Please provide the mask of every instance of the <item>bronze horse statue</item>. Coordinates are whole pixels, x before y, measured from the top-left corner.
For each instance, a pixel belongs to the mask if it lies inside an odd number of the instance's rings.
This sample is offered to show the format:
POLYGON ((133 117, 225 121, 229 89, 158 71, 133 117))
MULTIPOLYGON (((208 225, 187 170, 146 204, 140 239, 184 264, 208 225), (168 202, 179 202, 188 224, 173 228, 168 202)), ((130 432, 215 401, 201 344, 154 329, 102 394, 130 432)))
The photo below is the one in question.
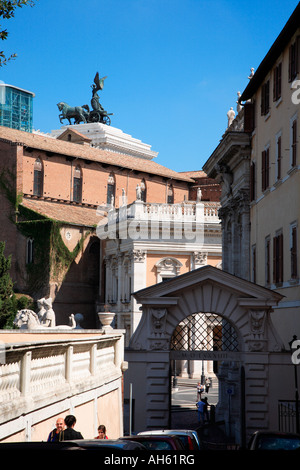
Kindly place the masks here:
POLYGON ((57 105, 60 112, 62 113, 58 116, 62 125, 63 124, 62 119, 68 119, 70 125, 72 124, 71 122, 71 118, 74 118, 74 124, 78 124, 81 122, 87 123, 87 120, 89 115, 89 111, 87 105, 81 106, 72 107, 67 104, 68 103, 63 102, 59 102, 57 105))
POLYGON ((92 97, 91 101, 92 111, 87 104, 82 106, 71 107, 67 103, 63 102, 59 102, 57 105, 61 114, 58 116, 62 125, 62 119, 68 119, 70 125, 72 125, 71 121, 72 117, 74 120, 74 124, 79 124, 80 122, 87 123, 93 123, 97 122, 105 124, 110 125, 111 122, 109 117, 112 113, 108 114, 106 110, 102 106, 99 101, 98 91, 103 89, 104 85, 104 81, 107 77, 100 78, 99 73, 97 72, 94 79, 94 83, 92 85, 92 97))

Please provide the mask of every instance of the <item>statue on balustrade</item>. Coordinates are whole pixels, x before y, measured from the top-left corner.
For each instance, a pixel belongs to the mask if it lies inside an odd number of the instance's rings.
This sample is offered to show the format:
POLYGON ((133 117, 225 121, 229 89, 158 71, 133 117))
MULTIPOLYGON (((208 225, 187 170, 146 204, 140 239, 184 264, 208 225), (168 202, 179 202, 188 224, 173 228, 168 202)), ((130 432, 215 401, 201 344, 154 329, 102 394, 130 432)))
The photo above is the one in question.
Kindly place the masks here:
POLYGON ((42 298, 37 301, 38 309, 37 313, 32 310, 28 309, 23 309, 18 311, 16 316, 14 320, 14 326, 20 329, 26 329, 30 330, 39 329, 70 329, 81 328, 79 323, 83 318, 82 314, 71 314, 69 318, 69 325, 56 325, 55 313, 52 307, 52 298, 44 299, 46 298, 42 298))

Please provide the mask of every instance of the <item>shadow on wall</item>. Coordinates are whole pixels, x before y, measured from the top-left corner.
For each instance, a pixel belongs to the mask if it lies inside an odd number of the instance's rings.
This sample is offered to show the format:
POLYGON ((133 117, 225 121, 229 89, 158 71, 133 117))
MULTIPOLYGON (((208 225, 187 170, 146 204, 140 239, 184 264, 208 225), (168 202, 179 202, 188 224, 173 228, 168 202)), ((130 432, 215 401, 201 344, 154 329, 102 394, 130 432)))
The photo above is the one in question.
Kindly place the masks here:
POLYGON ((82 313, 84 317, 84 321, 80 324, 84 328, 98 328, 98 319, 96 313, 96 303, 99 299, 98 298, 100 276, 99 272, 100 266, 100 239, 94 235, 90 240, 79 261, 71 264, 70 268, 56 294, 53 306, 56 316, 56 320, 57 324, 67 324, 70 314, 82 313))

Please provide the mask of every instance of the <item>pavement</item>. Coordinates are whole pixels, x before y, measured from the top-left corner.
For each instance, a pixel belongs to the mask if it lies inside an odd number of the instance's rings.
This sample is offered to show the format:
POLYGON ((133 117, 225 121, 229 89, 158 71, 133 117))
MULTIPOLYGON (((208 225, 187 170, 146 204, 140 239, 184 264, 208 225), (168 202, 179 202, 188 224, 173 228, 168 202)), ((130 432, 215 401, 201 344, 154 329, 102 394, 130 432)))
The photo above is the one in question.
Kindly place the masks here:
MULTIPOLYGON (((238 447, 229 440, 225 433, 225 422, 207 422, 202 425, 198 424, 198 415, 196 405, 197 395, 196 388, 198 379, 178 378, 176 386, 172 388, 171 429, 192 429, 197 431, 206 449, 213 450, 234 450, 238 447)), ((203 394, 203 397, 206 396, 210 405, 210 409, 217 405, 218 401, 218 379, 213 379, 212 387, 209 390, 208 394, 203 394)))

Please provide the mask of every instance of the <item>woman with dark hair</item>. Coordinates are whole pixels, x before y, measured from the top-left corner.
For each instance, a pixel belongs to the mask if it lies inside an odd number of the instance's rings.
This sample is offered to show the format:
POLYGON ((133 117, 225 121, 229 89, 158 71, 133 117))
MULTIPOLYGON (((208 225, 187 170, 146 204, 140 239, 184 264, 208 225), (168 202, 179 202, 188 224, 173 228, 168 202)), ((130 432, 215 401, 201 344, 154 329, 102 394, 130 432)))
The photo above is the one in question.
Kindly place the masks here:
POLYGON ((98 436, 94 438, 97 439, 108 439, 108 437, 106 435, 106 427, 103 425, 99 425, 98 430, 98 436))
POLYGON ((76 422, 76 420, 75 416, 71 415, 67 415, 64 420, 67 428, 65 430, 61 431, 59 437, 59 441, 73 440, 76 439, 83 439, 83 438, 82 434, 74 429, 76 422))

